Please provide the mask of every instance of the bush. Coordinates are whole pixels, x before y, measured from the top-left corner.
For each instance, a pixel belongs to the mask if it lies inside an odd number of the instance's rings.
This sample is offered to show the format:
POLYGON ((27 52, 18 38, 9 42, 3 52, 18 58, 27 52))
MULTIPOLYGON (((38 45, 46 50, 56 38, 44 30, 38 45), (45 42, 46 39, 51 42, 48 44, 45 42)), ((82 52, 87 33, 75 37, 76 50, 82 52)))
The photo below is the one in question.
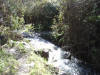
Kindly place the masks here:
POLYGON ((2 45, 6 43, 9 39, 15 40, 19 40, 23 38, 22 37, 21 35, 16 33, 17 32, 13 32, 13 30, 15 30, 22 29, 24 24, 24 17, 23 19, 24 11, 24 7, 20 8, 22 5, 23 7, 22 2, 19 2, 19 0, 18 1, 14 0, 10 0, 6 1, 5 0, 1 0, 0 3, 0 45, 2 45), (22 13, 19 13, 20 12, 22 13))
POLYGON ((23 38, 21 34, 17 33, 12 31, 10 27, 0 26, 0 45, 5 45, 3 44, 8 43, 6 42, 10 39, 18 41, 18 40, 22 40, 23 38))
POLYGON ((7 37, 10 33, 9 34, 10 28, 8 27, 0 26, 0 45, 2 45, 6 43, 8 39, 8 37, 7 37))
POLYGON ((15 75, 15 73, 17 69, 18 63, 14 58, 12 58, 14 57, 6 53, 5 52, 4 50, 0 48, 0 74, 4 75, 8 75, 6 74, 13 75, 11 74, 15 75))
POLYGON ((40 30, 44 30, 44 27, 47 31, 48 30, 50 25, 51 25, 53 21, 52 20, 54 17, 58 12, 55 6, 54 7, 51 3, 45 2, 41 1, 43 2, 40 1, 41 2, 36 1, 38 2, 35 2, 33 7, 32 7, 31 11, 25 12, 25 16, 24 16, 26 24, 27 23, 31 23, 35 24, 35 25, 37 29, 40 25, 42 29, 40 30), (37 5, 37 3, 38 3, 38 4, 37 5))
POLYGON ((51 25, 52 32, 52 36, 54 43, 55 41, 57 45, 63 46, 64 43, 65 45, 64 33, 65 35, 65 30, 68 30, 69 29, 69 25, 68 25, 65 23, 64 23, 63 19, 64 21, 64 16, 62 15, 64 15, 63 11, 59 11, 59 15, 55 16, 58 18, 54 18, 53 23, 52 27, 51 25))
POLYGON ((3 21, 2 22, 3 25, 10 26, 11 25, 10 20, 11 22, 11 16, 15 17, 16 16, 20 17, 21 18, 24 16, 25 6, 24 6, 22 1, 20 0, 15 1, 17 0, 12 0, 4 1, 6 0, 1 0, 0 5, 0 17, 1 17, 3 21))
POLYGON ((17 16, 11 16, 11 29, 14 30, 22 29, 22 28, 24 24, 24 18, 23 17, 21 18, 17 16))

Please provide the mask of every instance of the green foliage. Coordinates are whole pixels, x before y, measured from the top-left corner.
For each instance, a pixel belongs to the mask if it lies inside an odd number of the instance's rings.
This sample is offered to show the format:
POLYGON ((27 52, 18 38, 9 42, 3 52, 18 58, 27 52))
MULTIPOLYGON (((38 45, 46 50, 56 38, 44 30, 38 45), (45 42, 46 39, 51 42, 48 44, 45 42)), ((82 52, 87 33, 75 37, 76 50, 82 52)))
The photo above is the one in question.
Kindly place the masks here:
POLYGON ((21 29, 24 23, 24 18, 23 17, 21 18, 17 16, 11 16, 11 29, 16 30, 21 29))
POLYGON ((54 16, 58 14, 58 11, 55 6, 52 6, 54 5, 46 1, 37 1, 33 3, 34 5, 30 7, 32 8, 28 7, 27 9, 30 9, 26 11, 25 14, 24 18, 26 23, 33 23, 36 29, 37 30, 41 30, 39 31, 44 30, 50 30, 50 25, 52 24, 53 20, 51 20, 55 17, 54 16))
POLYGON ((35 29, 34 25, 33 27, 32 24, 26 24, 24 27, 24 31, 27 32, 34 31, 35 29))
POLYGON ((37 25, 33 27, 35 27, 35 31, 40 32, 45 28, 40 24, 37 25))
POLYGON ((18 43, 16 46, 18 49, 20 53, 26 53, 26 50, 23 44, 24 43, 18 43))
POLYGON ((14 41, 10 39, 9 39, 7 43, 8 48, 12 48, 16 45, 16 41, 14 41))
POLYGON ((29 62, 34 62, 35 64, 30 73, 30 75, 54 75, 55 74, 54 70, 55 71, 52 66, 47 65, 47 61, 43 58, 42 57, 37 55, 33 52, 32 52, 30 57, 29 58, 29 62))
POLYGON ((9 39, 8 43, 7 43, 9 48, 11 48, 16 47, 14 48, 19 49, 17 50, 21 53, 26 53, 27 51, 25 48, 24 44, 21 42, 10 40, 9 39))
MULTIPOLYGON (((61 31, 64 31, 64 36, 62 37, 64 40, 64 45, 70 45, 70 43, 72 47, 72 51, 71 51, 75 57, 79 58, 79 59, 89 63, 93 65, 96 69, 100 69, 100 64, 99 66, 100 59, 99 57, 100 53, 99 48, 100 50, 99 44, 100 46, 100 39, 99 41, 100 35, 100 19, 99 14, 100 16, 100 9, 99 11, 100 5, 99 1, 93 0, 94 1, 90 0, 84 0, 83 2, 80 0, 79 1, 81 2, 79 2, 76 0, 65 0, 64 3, 62 1, 61 6, 62 4, 61 9, 63 12, 63 26, 64 24, 63 28, 67 23, 68 27, 68 31, 66 28, 63 30, 61 31)), ((59 28, 61 28, 60 26, 57 28, 57 27, 53 29, 61 29, 59 28)))
POLYGON ((2 45, 6 43, 8 43, 6 42, 10 40, 8 39, 17 40, 15 41, 22 40, 23 39, 22 35, 18 33, 12 31, 10 27, 0 26, 0 38, 1 36, 0 41, 0 45, 2 45))
POLYGON ((16 0, 18 1, 14 0, 6 0, 8 1, 3 0, 5 1, 1 0, 0 5, 0 9, 1 7, 0 11, 0 15, 3 15, 1 16, 0 17, 2 17, 3 21, 2 24, 7 26, 11 26, 11 19, 15 19, 14 20, 18 18, 19 17, 22 18, 24 15, 25 10, 25 6, 23 4, 21 0, 16 0), (15 18, 16 16, 17 18, 15 18), (18 16, 18 17, 17 17, 17 16, 18 16))
POLYGON ((56 20, 54 17, 52 28, 51 26, 52 30, 52 35, 54 40, 55 38, 55 42, 58 42, 60 44, 64 43, 64 38, 65 30, 66 32, 69 28, 69 24, 68 26, 65 22, 64 24, 64 12, 63 11, 59 11, 59 15, 58 15, 56 20))
POLYGON ((9 34, 10 36, 9 30, 10 32, 10 28, 8 27, 0 26, 0 45, 2 45, 6 43, 8 39, 9 34))
MULTIPOLYGON (((2 45, 6 43, 8 39, 16 39, 17 34, 12 31, 12 30, 19 29, 21 28, 24 23, 24 19, 22 18, 23 16, 23 14, 19 13, 19 16, 18 14, 17 10, 18 12, 17 7, 22 8, 19 6, 21 5, 17 6, 16 7, 16 3, 19 3, 17 5, 20 4, 19 2, 15 0, 11 0, 5 1, 1 0, 0 5, 0 19, 2 19, 2 21, 0 21, 0 38, 1 36, 0 41, 0 45, 2 45)), ((22 10, 21 12, 23 13, 22 10)))
POLYGON ((10 55, 5 53, 6 52, 2 49, 0 49, 0 74, 4 75, 8 74, 12 74, 15 75, 15 74, 17 67, 18 64, 17 61, 13 58, 14 57, 10 55))
POLYGON ((10 14, 20 16, 20 17, 24 16, 25 8, 24 4, 23 6, 23 1, 21 0, 10 0, 3 2, 5 3, 8 10, 10 14))
MULTIPOLYGON (((25 53, 26 51, 23 44, 22 43, 16 44, 16 41, 17 41, 23 38, 21 35, 16 32, 13 32, 13 30, 19 30, 25 28, 27 28, 23 31, 29 32, 27 31, 34 30, 41 32, 44 30, 48 30, 52 29, 52 36, 54 41, 63 46, 64 44, 65 46, 71 44, 73 48, 71 52, 73 53, 73 55, 81 59, 82 60, 89 62, 91 64, 95 65, 95 66, 100 68, 99 61, 100 63, 100 58, 99 60, 100 54, 100 50, 99 52, 100 46, 99 48, 100 42, 100 19, 100 4, 97 0, 95 4, 95 2, 91 0, 83 0, 85 1, 77 0, 62 0, 61 4, 60 2, 60 7, 58 8, 51 3, 48 2, 48 0, 7 0, 0 0, 0 45, 4 45, 6 42, 10 47, 14 47, 16 45, 16 46, 19 50, 21 53, 25 53), (31 24, 25 25, 25 27, 24 28, 24 23, 33 23, 31 24), (10 41, 11 39, 15 41, 13 43, 10 41), (52 25, 51 29, 50 26, 50 25, 52 25), (58 13, 59 11, 59 15, 58 13), (7 42, 8 40, 8 44, 7 42)), ((48 74, 46 75, 51 75, 51 71, 50 73, 49 68, 48 70, 44 64, 46 60, 42 59, 34 54, 33 55, 34 58, 31 59, 37 63, 35 66, 35 69, 30 73, 33 74, 41 74, 37 72, 40 71, 41 71, 43 75, 48 74), (38 66, 39 63, 41 66, 38 66), (42 65, 43 68, 41 68, 42 65)), ((12 60, 13 62, 13 57, 9 55, 6 56, 5 52, 2 51, 4 50, 0 50, 0 71, 2 74, 5 70, 5 66, 9 66, 9 62, 10 64, 12 60), (12 59, 11 61, 9 60, 12 59)), ((14 66, 11 65, 11 72, 13 73, 14 66)))
POLYGON ((1 26, 0 27, 0 35, 5 35, 3 34, 9 35, 10 28, 9 27, 1 26))

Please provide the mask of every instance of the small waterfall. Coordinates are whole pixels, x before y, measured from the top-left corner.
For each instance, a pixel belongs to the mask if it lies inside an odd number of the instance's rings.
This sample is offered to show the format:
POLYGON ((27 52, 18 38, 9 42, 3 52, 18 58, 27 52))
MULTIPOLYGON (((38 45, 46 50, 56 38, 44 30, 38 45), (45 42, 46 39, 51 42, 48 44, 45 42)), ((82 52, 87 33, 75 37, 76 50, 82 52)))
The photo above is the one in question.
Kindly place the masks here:
POLYGON ((64 51, 64 50, 48 41, 40 37, 39 38, 40 34, 36 33, 31 34, 27 33, 23 33, 23 36, 28 39, 36 51, 43 50, 41 51, 47 52, 49 57, 47 58, 48 60, 48 64, 51 64, 55 67, 59 69, 59 74, 57 75, 100 75, 100 73, 96 73, 94 69, 93 71, 93 69, 88 67, 80 62, 81 61, 76 58, 70 55, 72 54, 69 52, 64 51), (69 58, 70 56, 70 60, 69 58))

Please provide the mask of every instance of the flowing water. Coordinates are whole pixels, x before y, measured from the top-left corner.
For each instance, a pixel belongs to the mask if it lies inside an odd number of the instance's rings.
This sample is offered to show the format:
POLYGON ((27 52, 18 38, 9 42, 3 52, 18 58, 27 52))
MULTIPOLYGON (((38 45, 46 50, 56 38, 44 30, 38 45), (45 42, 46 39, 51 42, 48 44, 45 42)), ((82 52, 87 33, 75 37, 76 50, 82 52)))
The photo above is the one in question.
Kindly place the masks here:
POLYGON ((31 45, 35 48, 36 51, 43 50, 41 51, 47 52, 49 57, 47 58, 48 60, 48 64, 52 64, 53 66, 59 69, 58 75, 100 75, 100 73, 96 73, 94 69, 93 71, 93 69, 88 67, 80 62, 81 61, 76 58, 72 56, 71 56, 70 52, 67 52, 62 49, 61 48, 46 40, 38 36, 40 35, 37 33, 31 34, 27 33, 23 33, 23 36, 29 40, 31 45), (68 58, 71 57, 70 59, 68 58))

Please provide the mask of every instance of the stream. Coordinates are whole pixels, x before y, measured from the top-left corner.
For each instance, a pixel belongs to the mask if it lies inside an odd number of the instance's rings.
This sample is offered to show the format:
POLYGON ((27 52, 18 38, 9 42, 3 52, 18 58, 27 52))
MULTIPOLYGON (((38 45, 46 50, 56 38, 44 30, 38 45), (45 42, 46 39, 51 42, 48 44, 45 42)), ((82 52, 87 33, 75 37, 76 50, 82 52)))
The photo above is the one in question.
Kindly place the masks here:
POLYGON ((80 62, 81 61, 76 58, 70 55, 72 54, 69 52, 64 51, 64 50, 50 42, 46 40, 39 36, 41 35, 37 33, 31 33, 33 34, 27 33, 23 33, 24 38, 27 38, 30 42, 30 44, 34 47, 36 51, 42 50, 43 52, 47 54, 47 56, 48 64, 52 64, 54 67, 59 69, 59 71, 57 75, 100 75, 100 73, 98 73, 94 70, 86 65, 84 65, 84 64, 80 62), (70 56, 70 60, 69 58, 70 56))

